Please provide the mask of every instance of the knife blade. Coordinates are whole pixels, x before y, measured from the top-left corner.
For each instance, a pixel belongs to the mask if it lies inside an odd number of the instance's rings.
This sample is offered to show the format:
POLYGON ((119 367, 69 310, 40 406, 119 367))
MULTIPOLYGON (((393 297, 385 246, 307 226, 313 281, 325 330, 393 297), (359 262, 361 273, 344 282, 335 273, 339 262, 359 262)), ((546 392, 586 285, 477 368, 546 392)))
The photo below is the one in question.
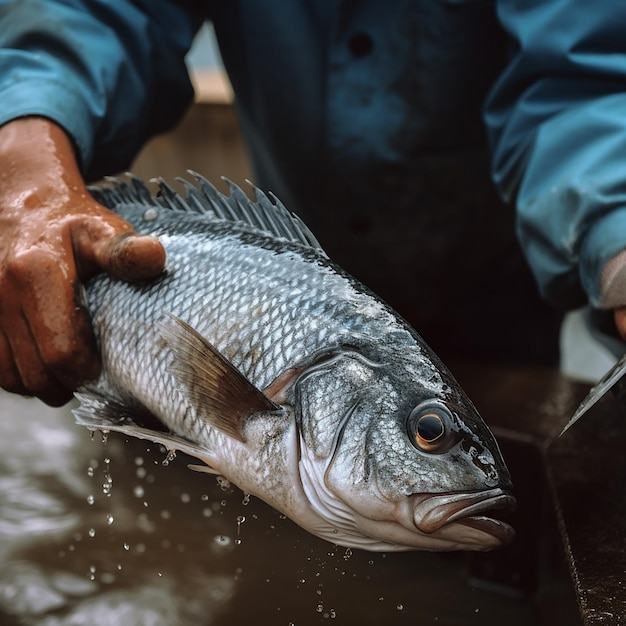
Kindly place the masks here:
POLYGON ((601 399, 611 390, 617 391, 618 396, 625 392, 626 379, 622 380, 626 373, 626 353, 600 380, 596 385, 594 385, 586 397, 581 403, 570 420, 563 429, 560 435, 562 435, 601 399))

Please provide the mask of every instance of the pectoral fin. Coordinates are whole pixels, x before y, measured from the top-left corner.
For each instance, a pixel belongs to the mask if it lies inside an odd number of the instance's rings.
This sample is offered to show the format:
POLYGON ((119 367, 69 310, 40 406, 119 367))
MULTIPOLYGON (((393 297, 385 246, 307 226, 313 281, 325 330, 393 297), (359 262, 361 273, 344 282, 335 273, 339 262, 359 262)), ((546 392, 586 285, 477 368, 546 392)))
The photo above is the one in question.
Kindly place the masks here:
POLYGON ((168 451, 175 450, 193 457, 207 464, 207 466, 193 466, 193 469, 200 469, 205 472, 219 474, 213 467, 215 460, 210 450, 201 447, 192 442, 177 436, 173 433, 158 431, 139 425, 128 407, 90 391, 85 391, 74 394, 81 404, 73 412, 76 419, 76 423, 92 430, 110 431, 119 432, 136 438, 150 441, 164 446, 168 451))
POLYGON ((244 376, 203 337, 187 323, 169 313, 161 325, 161 333, 174 356, 170 371, 180 384, 182 393, 188 397, 198 416, 232 437, 244 442, 242 424, 244 419, 256 413, 281 410, 279 406, 270 400, 244 376))

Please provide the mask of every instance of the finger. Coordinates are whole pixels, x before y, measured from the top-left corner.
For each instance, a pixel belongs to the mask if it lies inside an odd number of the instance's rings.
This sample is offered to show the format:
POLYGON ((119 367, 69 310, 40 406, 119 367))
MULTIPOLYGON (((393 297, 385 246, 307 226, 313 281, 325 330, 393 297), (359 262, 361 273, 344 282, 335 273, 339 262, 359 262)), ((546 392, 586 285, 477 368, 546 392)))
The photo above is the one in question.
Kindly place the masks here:
POLYGON ((128 281, 144 280, 156 277, 163 271, 165 263, 165 251, 162 245, 156 238, 128 233, 124 233, 109 241, 108 245, 96 246, 96 256, 99 267, 116 278, 128 281))
POLYGON ((0 387, 5 390, 14 393, 25 395, 29 395, 27 389, 22 383, 21 378, 17 369, 10 344, 5 334, 0 331, 0 387))
POLYGON ((26 320, 21 316, 12 326, 9 340, 15 363, 23 389, 25 389, 27 395, 35 396, 51 406, 60 406, 68 401, 72 395, 71 391, 65 388, 49 370, 42 360, 33 337, 26 320))
POLYGON ((164 269, 166 255, 162 244, 154 237, 135 234, 128 223, 104 208, 100 217, 91 217, 74 226, 72 234, 75 258, 82 278, 99 271, 104 271, 117 278, 128 281, 145 280, 158 276, 164 269))
POLYGON ((74 390, 83 383, 98 377, 100 370, 99 356, 88 313, 77 301, 75 290, 76 281, 75 270, 71 262, 65 267, 61 268, 54 258, 44 252, 34 251, 29 255, 28 262, 32 269, 25 278, 30 297, 21 302, 24 318, 40 359, 49 372, 67 389, 74 390))

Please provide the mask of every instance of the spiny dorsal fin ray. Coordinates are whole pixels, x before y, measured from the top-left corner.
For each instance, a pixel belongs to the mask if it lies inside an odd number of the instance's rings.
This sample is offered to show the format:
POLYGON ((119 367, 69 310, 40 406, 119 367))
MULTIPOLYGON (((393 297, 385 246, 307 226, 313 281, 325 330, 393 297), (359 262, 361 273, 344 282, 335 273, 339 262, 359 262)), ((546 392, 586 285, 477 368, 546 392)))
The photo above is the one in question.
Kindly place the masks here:
POLYGON ((272 194, 267 195, 249 182, 255 193, 255 200, 251 200, 240 187, 230 180, 223 178, 229 188, 229 195, 224 195, 204 177, 197 173, 189 170, 189 174, 196 180, 197 186, 182 178, 176 178, 184 187, 184 195, 180 194, 162 179, 153 179, 159 186, 156 197, 152 195, 146 185, 138 177, 127 173, 127 180, 113 177, 106 178, 107 185, 96 185, 89 188, 96 201, 114 210, 117 205, 127 203, 137 203, 149 206, 158 205, 167 209, 206 214, 218 219, 245 223, 272 236, 289 240, 315 249, 320 253, 325 254, 316 238, 300 218, 289 210, 272 194))
POLYGON ((161 324, 160 331, 175 357, 169 369, 176 379, 200 418, 205 420, 215 427, 240 441, 245 442, 242 430, 243 420, 255 413, 280 410, 279 406, 275 404, 253 385, 203 337, 192 326, 168 312, 167 316, 161 324))

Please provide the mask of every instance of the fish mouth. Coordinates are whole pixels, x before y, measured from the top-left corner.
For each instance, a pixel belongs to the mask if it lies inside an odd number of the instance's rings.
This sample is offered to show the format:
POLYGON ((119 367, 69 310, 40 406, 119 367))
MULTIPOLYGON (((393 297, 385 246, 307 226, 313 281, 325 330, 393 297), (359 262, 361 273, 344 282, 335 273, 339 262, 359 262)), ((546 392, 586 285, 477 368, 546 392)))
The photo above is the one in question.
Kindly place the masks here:
POLYGON ((413 510, 413 522, 419 531, 431 534, 452 523, 460 524, 491 536, 502 545, 509 543, 515 535, 513 528, 508 524, 498 519, 482 515, 486 511, 510 512, 515 508, 516 500, 508 491, 498 488, 474 492, 438 494, 418 499, 413 510))

